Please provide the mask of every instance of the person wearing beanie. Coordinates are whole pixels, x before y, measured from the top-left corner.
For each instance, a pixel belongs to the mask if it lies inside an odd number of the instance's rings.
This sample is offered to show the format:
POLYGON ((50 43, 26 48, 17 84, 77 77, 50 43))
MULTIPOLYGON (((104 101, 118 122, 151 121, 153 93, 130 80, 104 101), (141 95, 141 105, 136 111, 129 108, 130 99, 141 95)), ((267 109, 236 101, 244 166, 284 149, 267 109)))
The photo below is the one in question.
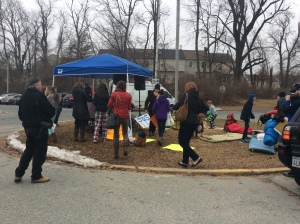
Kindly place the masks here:
POLYGON ((255 117, 253 113, 252 112, 253 102, 256 101, 256 95, 254 94, 250 94, 249 97, 248 101, 245 104, 241 113, 240 119, 245 121, 245 127, 243 135, 241 141, 241 143, 248 143, 250 142, 246 141, 250 139, 247 135, 249 127, 250 118, 253 119, 255 119, 255 117))
POLYGON ((277 99, 277 104, 275 108, 275 110, 277 110, 278 117, 280 117, 284 118, 286 115, 283 111, 283 104, 285 103, 286 99, 285 100, 286 93, 284 92, 280 92, 279 94, 278 92, 277 99))
MULTIPOLYGON (((153 109, 152 110, 154 103, 158 97, 159 96, 158 92, 160 91, 160 84, 156 84, 155 87, 155 88, 148 96, 145 102, 145 113, 148 113, 150 117, 154 116, 153 109)), ((150 120, 149 132, 149 136, 155 136, 155 132, 156 128, 154 124, 150 120)))
POLYGON ((32 168, 31 183, 41 183, 50 181, 50 178, 42 176, 42 166, 45 161, 47 152, 48 132, 45 128, 41 126, 41 122, 46 122, 52 124, 51 118, 55 116, 55 109, 50 103, 45 95, 41 91, 42 85, 41 80, 37 77, 30 77, 25 86, 26 91, 19 101, 19 109, 18 114, 19 118, 22 122, 23 127, 24 127, 27 139, 26 140, 26 147, 24 152, 21 158, 18 166, 15 171, 15 182, 21 182, 24 174, 28 167, 32 158, 32 168))

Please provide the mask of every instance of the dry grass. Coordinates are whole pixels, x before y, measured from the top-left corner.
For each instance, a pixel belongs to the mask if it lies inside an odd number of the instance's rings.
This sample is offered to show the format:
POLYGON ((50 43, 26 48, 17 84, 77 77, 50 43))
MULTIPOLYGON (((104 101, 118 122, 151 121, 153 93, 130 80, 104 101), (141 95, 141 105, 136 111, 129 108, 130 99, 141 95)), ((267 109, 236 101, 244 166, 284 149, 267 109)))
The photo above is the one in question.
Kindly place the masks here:
MULTIPOLYGON (((277 101, 276 100, 264 99, 258 99, 254 102, 253 109, 254 110, 262 110, 266 109, 273 110, 277 103, 277 101)), ((222 106, 222 110, 225 111, 240 111, 242 110, 244 105, 246 101, 247 100, 239 100, 238 102, 232 103, 229 105, 222 106)))
MULTIPOLYGON (((112 140, 107 140, 107 143, 99 142, 96 144, 93 143, 93 133, 87 133, 85 137, 87 141, 82 143, 80 142, 73 142, 73 121, 69 121, 61 124, 56 130, 58 138, 58 143, 52 145, 73 151, 79 150, 81 155, 84 155, 98 160, 103 162, 107 162, 111 164, 127 165, 157 167, 163 167, 180 168, 176 163, 182 159, 182 152, 172 151, 158 146, 157 142, 153 142, 147 143, 145 147, 140 148, 133 145, 129 147, 129 154, 126 158, 122 154, 123 151, 120 145, 120 158, 117 160, 113 158, 113 149, 112 140)), ((283 167, 283 166, 278 159, 278 155, 272 155, 250 152, 248 149, 248 144, 242 144, 238 141, 218 143, 210 143, 194 138, 190 142, 191 146, 196 147, 195 151, 203 158, 203 162, 196 169, 237 169, 241 168, 248 169, 260 168, 283 167)), ((172 130, 167 130, 164 136, 164 146, 178 143, 178 131, 172 130)), ((218 129, 212 130, 205 130, 205 135, 223 134, 223 130, 218 129)), ((19 139, 24 143, 26 138, 23 130, 19 139)))

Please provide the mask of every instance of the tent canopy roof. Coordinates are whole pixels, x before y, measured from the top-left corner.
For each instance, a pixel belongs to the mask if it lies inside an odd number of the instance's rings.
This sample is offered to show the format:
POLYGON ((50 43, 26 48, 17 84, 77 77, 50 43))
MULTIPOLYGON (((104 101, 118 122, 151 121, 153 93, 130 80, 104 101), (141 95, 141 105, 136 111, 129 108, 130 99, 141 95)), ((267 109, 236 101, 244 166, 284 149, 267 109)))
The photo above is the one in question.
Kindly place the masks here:
POLYGON ((113 78, 113 74, 128 74, 130 79, 136 75, 141 76, 148 78, 152 78, 152 71, 134 63, 119 57, 113 55, 107 54, 103 54, 101 55, 95 56, 77 61, 57 66, 54 69, 54 76, 73 76, 85 78, 113 78))

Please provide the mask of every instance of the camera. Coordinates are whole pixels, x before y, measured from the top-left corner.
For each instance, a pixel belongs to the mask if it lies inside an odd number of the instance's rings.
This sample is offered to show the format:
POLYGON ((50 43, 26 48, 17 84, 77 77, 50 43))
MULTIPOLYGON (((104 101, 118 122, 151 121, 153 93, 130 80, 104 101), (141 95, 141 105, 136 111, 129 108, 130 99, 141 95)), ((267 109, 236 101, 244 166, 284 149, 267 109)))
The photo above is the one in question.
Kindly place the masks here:
POLYGON ((298 98, 295 92, 294 92, 290 94, 290 98, 291 100, 295 100, 298 99, 298 98))
POLYGON ((291 100, 295 100, 299 98, 298 97, 295 92, 300 89, 300 84, 299 83, 295 83, 290 87, 294 87, 289 91, 291 92, 290 97, 291 100))

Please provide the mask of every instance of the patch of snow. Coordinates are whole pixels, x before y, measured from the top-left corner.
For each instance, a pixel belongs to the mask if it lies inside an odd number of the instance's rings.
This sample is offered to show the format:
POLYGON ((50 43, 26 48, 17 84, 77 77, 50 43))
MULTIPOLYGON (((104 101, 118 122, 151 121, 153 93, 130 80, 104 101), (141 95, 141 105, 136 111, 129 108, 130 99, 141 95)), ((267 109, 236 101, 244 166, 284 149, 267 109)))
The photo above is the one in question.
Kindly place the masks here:
MULTIPOLYGON (((48 146, 47 156, 49 157, 53 157, 58 159, 70 162, 87 167, 99 167, 103 165, 103 163, 99 161, 85 156, 79 155, 80 151, 71 151, 64 149, 60 149, 57 147, 52 146, 48 146)), ((19 135, 18 133, 15 133, 10 136, 9 137, 10 143, 9 143, 12 148, 19 149, 23 151, 23 153, 26 147, 25 144, 22 143, 16 138, 20 136, 19 135)))

